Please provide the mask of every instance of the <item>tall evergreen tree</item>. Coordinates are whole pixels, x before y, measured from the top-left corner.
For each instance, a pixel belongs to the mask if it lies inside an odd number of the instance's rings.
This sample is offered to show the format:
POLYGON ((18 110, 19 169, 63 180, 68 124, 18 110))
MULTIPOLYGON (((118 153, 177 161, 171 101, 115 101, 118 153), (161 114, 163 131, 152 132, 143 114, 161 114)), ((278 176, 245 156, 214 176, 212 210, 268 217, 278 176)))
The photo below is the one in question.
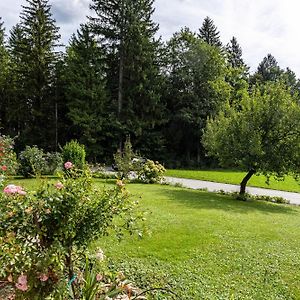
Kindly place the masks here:
POLYGON ((204 21, 201 28, 199 29, 199 33, 198 35, 201 39, 207 43, 212 46, 215 46, 221 48, 222 46, 222 44, 220 38, 220 34, 217 28, 214 24, 213 20, 207 16, 204 20, 204 21))
MULTIPOLYGON (((163 109, 160 96, 161 76, 160 78, 159 63, 157 57, 159 47, 159 43, 155 38, 155 34, 159 27, 152 21, 153 5, 154 0, 110 0, 106 1, 94 0, 91 7, 95 12, 97 16, 96 18, 90 18, 92 27, 97 34, 103 39, 106 46, 108 67, 108 83, 109 95, 115 108, 116 120, 116 124, 119 124, 119 131, 117 140, 122 141, 126 135, 131 134, 134 147, 141 149, 147 142, 154 147, 155 140, 159 140, 156 129, 162 119, 161 113, 163 109)), ((149 146, 144 147, 149 149, 149 146)))
POLYGON ((280 80, 281 76, 282 76, 283 72, 279 66, 277 61, 273 55, 269 54, 267 56, 263 58, 262 62, 259 65, 256 72, 255 73, 252 77, 251 81, 252 83, 263 82, 272 81, 276 81, 280 80))
POLYGON ((6 116, 7 112, 7 86, 8 66, 8 52, 5 43, 5 31, 4 24, 0 16, 0 130, 2 126, 4 128, 7 124, 7 120, 6 116))
POLYGON ((246 68, 246 65, 242 57, 242 49, 238 43, 236 38, 234 37, 232 37, 232 38, 226 47, 227 55, 229 64, 234 68, 246 68))
POLYGON ((107 130, 107 126, 111 121, 109 115, 109 106, 105 89, 106 77, 105 70, 104 51, 97 41, 95 36, 87 25, 81 25, 80 30, 77 31, 77 35, 72 36, 67 52, 65 75, 65 82, 66 96, 68 111, 68 116, 72 123, 71 130, 71 134, 83 144, 87 146, 87 152, 90 159, 99 159, 105 157, 104 150, 108 148, 106 137, 108 136, 107 130))
POLYGON ((51 142, 55 140, 53 130, 54 126, 55 113, 54 96, 55 92, 53 88, 55 80, 54 76, 55 64, 57 60, 57 54, 54 49, 58 44, 60 36, 58 33, 59 29, 56 25, 51 13, 51 7, 48 3, 48 0, 27 0, 27 6, 24 6, 20 16, 21 20, 17 27, 14 27, 10 41, 10 47, 16 75, 15 84, 17 88, 17 93, 16 97, 20 97, 23 117, 17 121, 21 123, 19 128, 24 128, 21 133, 21 139, 23 143, 32 144, 36 144, 43 147, 54 146, 51 142))

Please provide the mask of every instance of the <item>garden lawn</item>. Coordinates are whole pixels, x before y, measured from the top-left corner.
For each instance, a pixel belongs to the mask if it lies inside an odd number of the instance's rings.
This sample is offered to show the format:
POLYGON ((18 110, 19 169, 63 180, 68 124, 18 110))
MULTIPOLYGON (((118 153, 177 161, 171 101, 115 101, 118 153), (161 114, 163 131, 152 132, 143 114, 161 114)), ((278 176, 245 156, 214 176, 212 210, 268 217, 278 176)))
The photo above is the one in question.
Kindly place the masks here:
MULTIPOLYGON (((235 184, 239 185, 242 180, 246 174, 245 172, 229 170, 173 170, 167 170, 165 176, 193 179, 209 181, 224 183, 235 184)), ((277 181, 274 177, 270 178, 270 184, 266 184, 266 177, 262 175, 253 175, 249 181, 247 185, 252 186, 272 189, 279 190, 296 192, 300 192, 300 187, 299 183, 291 176, 286 176, 284 181, 277 181)))
MULTIPOLYGON (((91 248, 99 246, 104 250, 108 260, 112 262, 111 266, 117 270, 122 270, 129 278, 134 280, 141 288, 158 287, 168 288, 172 293, 157 291, 153 299, 196 299, 300 299, 300 229, 300 207, 274 204, 265 202, 243 202, 235 200, 228 196, 164 185, 153 185, 131 184, 127 186, 135 198, 139 200, 141 208, 146 212, 146 224, 151 233, 140 239, 126 235, 123 241, 119 243, 112 237, 103 238, 96 242, 91 248)), ((24 180, 23 184, 29 188, 35 187, 35 181, 24 180)), ((96 184, 110 186, 112 180, 106 183, 97 179, 96 184)))
MULTIPOLYGON (((240 202, 227 196, 175 187, 167 186, 131 184, 128 188, 138 200, 141 195, 140 202, 142 208, 148 212, 146 224, 152 233, 142 239, 127 237, 119 244, 114 238, 106 238, 99 241, 97 245, 103 248, 107 256, 114 259, 116 269, 121 269, 143 287, 168 287, 176 294, 175 299, 300 299, 300 253, 300 208, 263 202, 240 202)), ((160 292, 155 299, 164 299, 168 298, 160 292)))

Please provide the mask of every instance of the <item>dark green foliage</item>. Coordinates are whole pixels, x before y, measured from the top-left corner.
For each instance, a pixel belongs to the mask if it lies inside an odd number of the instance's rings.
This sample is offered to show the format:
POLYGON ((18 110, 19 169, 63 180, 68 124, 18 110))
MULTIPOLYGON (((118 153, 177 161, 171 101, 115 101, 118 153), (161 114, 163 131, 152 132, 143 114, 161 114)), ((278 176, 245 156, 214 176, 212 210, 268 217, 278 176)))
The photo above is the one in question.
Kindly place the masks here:
POLYGON ((70 162, 75 165, 75 167, 82 170, 85 164, 85 160, 86 154, 84 145, 79 144, 76 140, 72 140, 64 146, 62 150, 63 162, 70 162))
POLYGON ((167 87, 165 96, 168 102, 169 116, 169 121, 167 135, 169 152, 173 151, 178 158, 186 163, 199 164, 204 157, 204 151, 200 144, 200 140, 202 135, 202 131, 205 127, 207 117, 216 113, 220 105, 229 97, 230 91, 229 86, 224 80, 226 72, 226 67, 225 62, 218 49, 207 44, 200 40, 187 28, 186 28, 175 34, 168 44, 168 60, 167 87))
POLYGON ((65 87, 68 112, 68 116, 72 124, 71 135, 77 139, 78 141, 86 146, 88 158, 92 160, 103 159, 104 154, 104 150, 101 146, 105 141, 108 134, 106 128, 111 121, 109 119, 109 103, 106 95, 105 84, 106 79, 104 55, 104 51, 97 41, 95 36, 87 25, 81 25, 80 30, 77 31, 77 36, 73 35, 70 42, 67 52, 65 71, 65 87))
POLYGON ((247 67, 242 57, 242 50, 235 37, 233 37, 230 41, 230 42, 226 47, 228 63, 234 68, 246 68, 247 70, 247 67))
POLYGON ((146 142, 148 150, 152 141, 152 147, 157 147, 156 142, 160 143, 159 133, 157 129, 163 122, 163 114, 164 106, 160 96, 162 79, 160 75, 158 55, 159 55, 159 42, 154 38, 159 27, 152 21, 153 7, 153 0, 123 0, 119 1, 115 0, 105 1, 93 0, 91 7, 96 12, 96 18, 90 18, 92 27, 95 33, 102 39, 107 51, 108 81, 108 91, 112 108, 111 122, 116 127, 110 126, 111 134, 120 141, 121 143, 126 135, 131 134, 133 143, 141 149, 146 142))
POLYGON ((52 17, 51 10, 47 0, 27 0, 27 5, 23 7, 20 17, 21 20, 19 24, 13 28, 9 42, 10 50, 12 61, 13 76, 12 95, 14 100, 18 105, 18 113, 11 116, 12 120, 15 125, 14 129, 16 133, 21 131, 19 143, 35 144, 49 148, 55 147, 54 143, 55 139, 52 128, 54 128, 55 108, 54 98, 55 92, 53 89, 55 79, 54 72, 57 56, 55 52, 55 48, 60 37, 55 22, 52 17))
POLYGON ((221 44, 219 32, 214 24, 213 20, 207 16, 204 20, 204 21, 201 28, 200 27, 198 36, 205 42, 212 46, 218 47, 221 48, 222 46, 222 42, 221 44))

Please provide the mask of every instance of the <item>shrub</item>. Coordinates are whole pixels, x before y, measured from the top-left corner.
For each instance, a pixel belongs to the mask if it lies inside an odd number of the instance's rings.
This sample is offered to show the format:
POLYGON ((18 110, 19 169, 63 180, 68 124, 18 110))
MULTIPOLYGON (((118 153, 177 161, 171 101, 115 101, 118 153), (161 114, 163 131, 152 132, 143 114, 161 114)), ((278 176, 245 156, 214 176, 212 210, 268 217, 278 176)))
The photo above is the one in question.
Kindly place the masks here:
POLYGON ((20 186, 8 185, 0 195, 0 280, 3 285, 10 286, 20 299, 35 299, 37 294, 41 300, 51 296, 55 299, 64 292, 63 298, 67 293, 66 277, 74 294, 74 298, 77 299, 77 284, 74 279, 85 263, 85 252, 89 244, 100 237, 107 234, 113 228, 120 237, 125 229, 132 233, 137 230, 136 223, 142 216, 134 212, 137 202, 132 200, 122 181, 117 181, 115 188, 99 190, 92 187, 92 177, 88 170, 79 172, 78 177, 76 168, 72 168, 57 183, 45 182, 34 192, 27 192, 20 186), (118 217, 118 222, 113 221, 118 217))
POLYGON ((30 147, 31 146, 26 146, 25 150, 20 153, 19 158, 19 168, 18 170, 19 174, 24 176, 25 177, 34 177, 34 176, 43 174, 46 172, 47 166, 44 153, 42 149, 40 149, 36 146, 30 147))
POLYGON ((1 178, 5 178, 2 176, 9 175, 14 175, 18 166, 18 165, 15 152, 13 151, 14 143, 13 139, 7 136, 0 135, 0 172, 1 178))
POLYGON ((79 169, 83 169, 83 168, 85 164, 85 160, 86 154, 84 145, 79 144, 77 141, 73 140, 72 140, 64 146, 62 151, 63 161, 67 162, 71 162, 79 169))
POLYGON ((147 160, 141 167, 139 171, 138 172, 138 179, 145 183, 157 183, 162 181, 163 177, 164 174, 166 170, 165 169, 159 162, 155 162, 151 160, 147 160))
POLYGON ((118 172, 118 177, 122 179, 128 179, 129 176, 132 171, 137 171, 138 166, 137 165, 134 160, 137 156, 135 152, 133 151, 131 142, 129 137, 128 136, 124 144, 124 150, 121 152, 119 149, 117 152, 114 156, 115 164, 116 167, 118 172))
POLYGON ((56 172, 62 169, 63 161, 62 155, 60 153, 56 152, 49 152, 45 154, 46 167, 45 174, 52 175, 56 172))

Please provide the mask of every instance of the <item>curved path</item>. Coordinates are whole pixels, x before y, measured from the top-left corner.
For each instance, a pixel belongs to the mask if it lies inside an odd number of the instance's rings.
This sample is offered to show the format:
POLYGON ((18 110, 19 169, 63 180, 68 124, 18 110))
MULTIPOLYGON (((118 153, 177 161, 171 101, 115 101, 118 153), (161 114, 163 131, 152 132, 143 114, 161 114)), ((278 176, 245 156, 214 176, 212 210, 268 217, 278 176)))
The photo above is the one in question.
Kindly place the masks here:
MULTIPOLYGON (((180 184, 184 187, 195 189, 206 189, 211 192, 215 192, 221 190, 227 192, 239 192, 239 185, 236 185, 221 183, 206 181, 189 179, 170 177, 165 177, 167 182, 171 184, 180 184)), ((300 193, 288 192, 284 191, 253 187, 247 187, 246 192, 253 195, 266 196, 281 197, 291 202, 290 204, 300 205, 300 193)))

